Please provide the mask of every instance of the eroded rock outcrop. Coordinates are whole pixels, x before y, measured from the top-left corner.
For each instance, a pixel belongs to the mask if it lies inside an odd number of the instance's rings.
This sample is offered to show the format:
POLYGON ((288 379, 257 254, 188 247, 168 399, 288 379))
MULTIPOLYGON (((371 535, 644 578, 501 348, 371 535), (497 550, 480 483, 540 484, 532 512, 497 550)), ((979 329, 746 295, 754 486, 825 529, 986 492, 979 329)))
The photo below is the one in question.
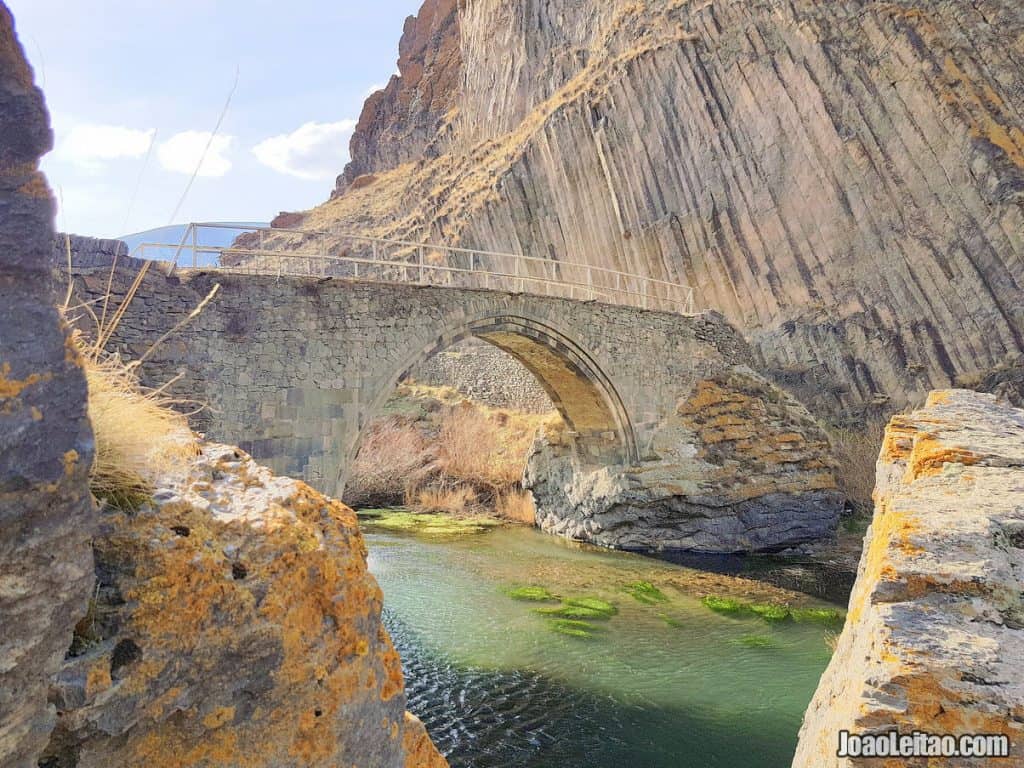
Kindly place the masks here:
POLYGON ((457 0, 426 0, 418 15, 408 18, 399 45, 398 71, 383 89, 371 94, 365 103, 350 144, 351 160, 338 180, 336 195, 353 186, 370 186, 373 172, 390 169, 404 162, 442 152, 457 99, 462 72, 457 0))
POLYGON ((583 262, 693 285, 699 308, 715 308, 747 332, 758 363, 817 413, 836 415, 895 410, 966 374, 981 377, 1024 351, 1024 69, 1024 15, 1017 0, 899 0, 888 2, 617 0, 468 0, 458 10, 461 76, 423 77, 390 88, 410 103, 436 102, 438 88, 457 88, 447 100, 456 116, 438 128, 436 144, 408 136, 404 111, 390 123, 373 96, 367 108, 375 117, 353 137, 353 158, 373 157, 374 184, 346 192, 310 213, 307 224, 583 262), (411 161, 387 171, 388 162, 411 161))
POLYGON ((276 477, 234 448, 205 443, 200 456, 156 492, 153 501, 132 512, 105 508, 95 542, 98 587, 88 615, 79 622, 73 647, 52 691, 60 717, 44 762, 45 766, 180 768, 196 766, 359 766, 363 768, 441 768, 446 765, 415 718, 407 714, 400 661, 380 620, 382 593, 366 568, 365 547, 352 511, 297 481, 276 477))
POLYGON ((9 10, 0 2, 0 765, 12 768, 34 767, 55 720, 53 707, 47 701, 48 689, 71 640, 73 625, 85 609, 94 574, 89 540, 95 521, 86 479, 94 447, 85 411, 85 379, 58 313, 52 242, 53 203, 47 183, 38 169, 38 158, 51 147, 52 139, 43 99, 16 39, 9 10))
POLYGON ((538 525, 547 532, 610 547, 643 550, 675 549, 708 552, 776 550, 828 537, 834 532, 843 503, 830 462, 828 440, 806 409, 779 389, 748 370, 737 370, 698 382, 673 413, 660 423, 639 466, 587 467, 562 434, 550 430, 540 437, 529 460, 525 480, 536 501, 538 525))
POLYGON ((998 404, 994 397, 961 391, 934 392, 923 410, 893 419, 888 428, 878 465, 875 514, 850 602, 848 619, 832 660, 805 717, 794 767, 889 766, 894 761, 837 759, 838 733, 842 728, 856 733, 897 729, 902 732, 1006 734, 1014 744, 1010 760, 898 760, 900 766, 982 766, 1019 765, 1024 759, 1024 430, 1024 412, 998 404))

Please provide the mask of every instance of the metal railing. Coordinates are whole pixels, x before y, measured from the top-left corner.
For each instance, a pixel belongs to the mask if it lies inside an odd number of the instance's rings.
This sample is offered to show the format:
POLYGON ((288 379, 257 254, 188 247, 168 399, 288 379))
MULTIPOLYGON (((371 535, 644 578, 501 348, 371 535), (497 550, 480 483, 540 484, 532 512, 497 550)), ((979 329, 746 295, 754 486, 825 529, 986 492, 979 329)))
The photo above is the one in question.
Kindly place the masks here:
POLYGON ((135 247, 131 256, 169 261, 172 271, 191 261, 190 267, 235 273, 286 276, 337 277, 361 280, 501 291, 595 301, 688 314, 694 314, 694 289, 684 285, 586 264, 505 253, 328 231, 268 228, 202 223, 189 224, 179 244, 143 243, 135 247), (233 232, 230 245, 203 245, 202 230, 233 232))

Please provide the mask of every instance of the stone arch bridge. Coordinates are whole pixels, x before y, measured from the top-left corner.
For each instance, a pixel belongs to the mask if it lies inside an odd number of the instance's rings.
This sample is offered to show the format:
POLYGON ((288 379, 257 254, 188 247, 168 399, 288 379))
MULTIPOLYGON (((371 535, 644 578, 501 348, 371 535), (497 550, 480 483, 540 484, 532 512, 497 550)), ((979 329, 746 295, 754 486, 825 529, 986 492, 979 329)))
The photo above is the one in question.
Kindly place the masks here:
MULTIPOLYGON (((521 361, 538 379, 564 417, 575 468, 636 467, 649 460, 660 429, 695 383, 726 374, 750 358, 741 336, 715 312, 691 316, 599 303, 494 291, 368 282, 337 278, 282 277, 185 270, 169 276, 157 265, 147 270, 109 345, 136 360, 194 309, 217 282, 219 294, 185 330, 159 346, 142 368, 144 383, 158 386, 180 375, 173 389, 208 406, 195 425, 213 439, 238 445, 277 472, 303 479, 320 490, 340 497, 364 427, 402 379, 424 359, 468 337, 482 338, 521 361)), ((78 298, 98 304, 112 282, 111 308, 118 305, 143 263, 123 256, 112 274, 110 257, 95 255, 76 259, 73 270, 78 298)), ((582 529, 559 532, 594 539, 582 529)))

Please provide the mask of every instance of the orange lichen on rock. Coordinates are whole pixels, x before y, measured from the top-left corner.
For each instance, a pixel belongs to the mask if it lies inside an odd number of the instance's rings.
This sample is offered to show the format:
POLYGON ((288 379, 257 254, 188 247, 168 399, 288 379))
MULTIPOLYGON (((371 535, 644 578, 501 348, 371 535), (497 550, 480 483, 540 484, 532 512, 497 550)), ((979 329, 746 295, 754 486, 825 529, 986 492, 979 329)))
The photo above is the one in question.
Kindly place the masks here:
POLYGON ((405 715, 401 730, 402 734, 402 744, 406 756, 404 768, 446 768, 447 762, 439 753, 429 737, 421 721, 408 711, 405 715))
MULTIPOLYGON (((849 768, 884 764, 880 760, 835 758, 835 734, 842 729, 855 733, 895 729, 902 733, 1003 734, 1010 738, 1012 758, 970 761, 985 768, 1020 763, 1024 757, 1024 632, 1022 618, 1024 552, 1019 543, 1021 490, 1024 486, 1024 412, 999 404, 993 396, 956 390, 933 394, 924 410, 891 420, 879 464, 874 517, 851 598, 846 626, 804 720, 793 768, 849 768), (970 481, 949 467, 971 463, 970 481)), ((952 766, 964 763, 943 759, 900 762, 901 766, 952 766)))
POLYGON ((18 379, 10 378, 11 368, 10 364, 5 362, 0 368, 0 400, 5 399, 12 399, 20 396, 25 389, 41 382, 49 381, 52 377, 52 373, 48 372, 44 373, 33 373, 23 379, 18 379))
POLYGON ((237 450, 208 444, 181 477, 169 478, 154 500, 131 512, 107 511, 94 549, 106 583, 100 594, 98 635, 105 639, 66 663, 65 679, 76 680, 82 668, 90 696, 83 705, 70 695, 52 744, 55 756, 73 744, 80 768, 116 765, 152 768, 309 766, 366 765, 446 765, 426 736, 408 742, 420 757, 408 758, 397 735, 405 725, 405 696, 400 661, 380 620, 383 594, 366 567, 366 548, 351 510, 296 481, 277 478, 237 450), (102 732, 83 725, 101 716, 107 724, 102 732), (104 602, 104 595, 124 598, 104 602))

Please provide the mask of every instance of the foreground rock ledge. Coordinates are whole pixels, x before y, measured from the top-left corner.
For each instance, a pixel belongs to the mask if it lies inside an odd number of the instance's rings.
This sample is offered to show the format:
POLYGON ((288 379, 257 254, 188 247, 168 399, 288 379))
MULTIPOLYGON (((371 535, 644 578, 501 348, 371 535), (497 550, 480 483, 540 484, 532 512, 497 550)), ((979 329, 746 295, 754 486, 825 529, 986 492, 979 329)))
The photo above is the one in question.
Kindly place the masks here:
POLYGON ((878 465, 875 514, 850 603, 848 620, 835 653, 806 714, 794 763, 795 768, 826 768, 830 766, 1004 766, 1024 764, 1024 411, 998 404, 994 397, 956 390, 933 393, 923 411, 894 417, 888 428, 878 465), (869 732, 894 729, 903 732, 1007 734, 1014 745, 1010 760, 919 760, 841 759, 836 757, 838 731, 869 732))
POLYGON ((199 456, 136 512, 104 511, 95 545, 98 587, 88 615, 78 625, 75 642, 50 696, 58 706, 58 723, 42 766, 145 766, 149 768, 236 766, 357 766, 361 768, 441 768, 446 765, 417 719, 407 713, 400 661, 381 622, 382 594, 367 568, 365 546, 352 511, 297 481, 276 477, 233 447, 205 444, 199 456))

